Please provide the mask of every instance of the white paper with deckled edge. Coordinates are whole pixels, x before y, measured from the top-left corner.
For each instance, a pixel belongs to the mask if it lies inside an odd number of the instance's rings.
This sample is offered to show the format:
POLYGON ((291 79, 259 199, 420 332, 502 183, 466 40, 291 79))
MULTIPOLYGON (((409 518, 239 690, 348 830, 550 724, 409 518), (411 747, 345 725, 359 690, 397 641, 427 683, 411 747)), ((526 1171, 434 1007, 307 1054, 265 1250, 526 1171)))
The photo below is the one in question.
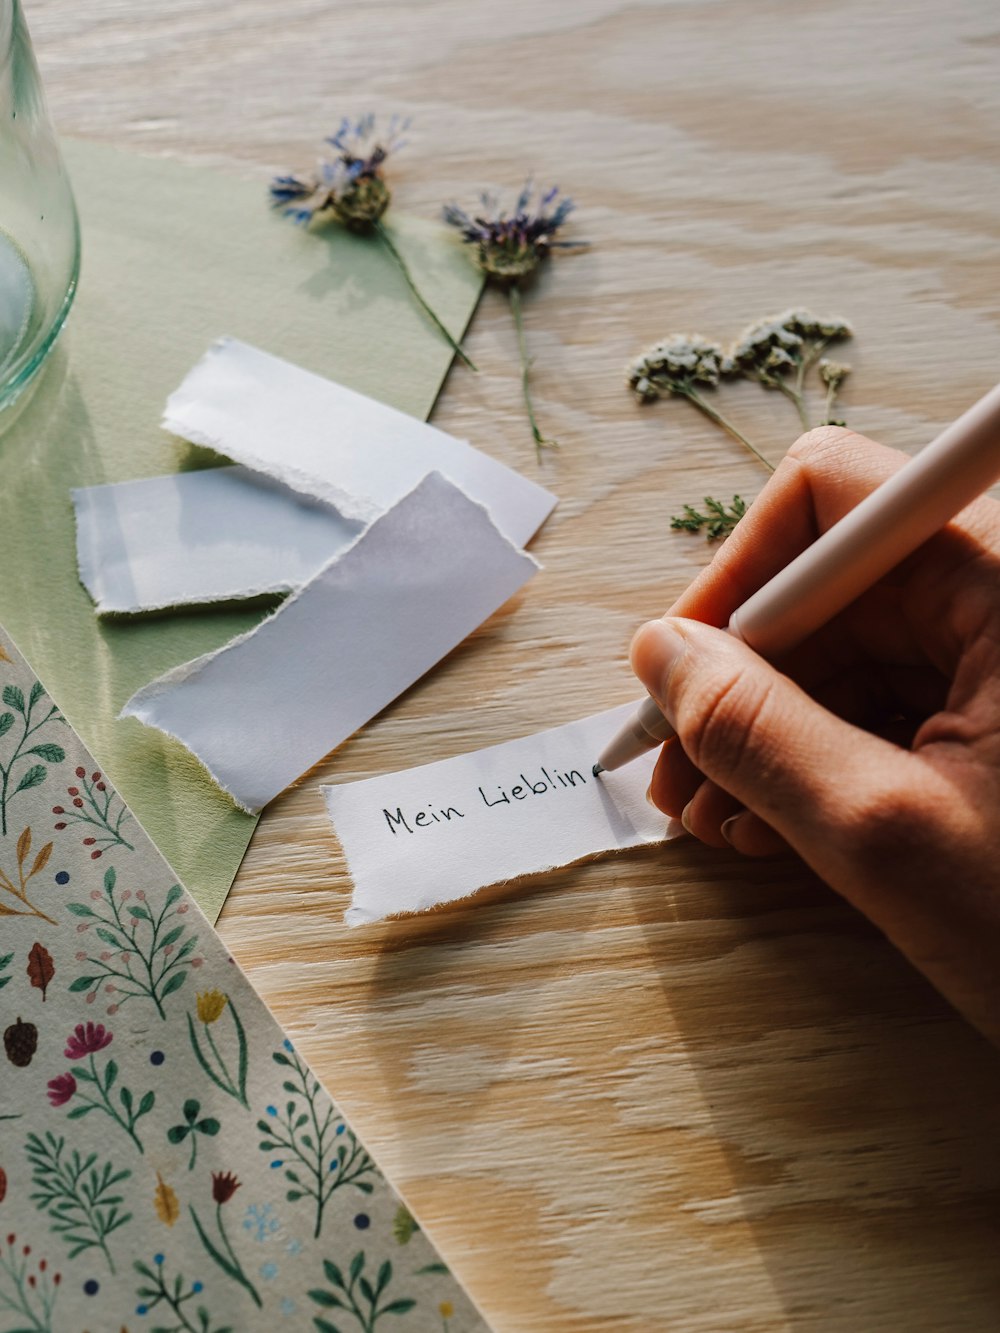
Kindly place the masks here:
POLYGON ((382 776, 322 788, 331 820, 343 848, 355 890, 344 920, 352 927, 400 914, 417 912, 471 895, 479 888, 564 866, 595 855, 668 840, 684 833, 681 825, 656 810, 645 798, 658 750, 654 750, 621 769, 594 777, 592 768, 597 756, 637 705, 627 704, 556 728, 449 759, 382 776))
POLYGON ((440 472, 489 509, 496 526, 518 547, 526 544, 556 504, 555 495, 468 444, 424 422, 235 339, 225 337, 214 344, 167 401, 162 424, 168 430, 330 504, 346 516, 366 522, 388 509, 433 469, 440 472))
POLYGON ((290 591, 302 585, 356 538, 363 524, 243 467, 224 467, 72 490, 77 526, 77 553, 80 578, 100 613, 134 613, 290 591))
POLYGON ((242 808, 254 813, 404 691, 516 592, 540 567, 499 532, 485 509, 436 472, 430 474, 258 627, 214 652, 171 670, 137 692, 121 711, 181 741, 242 808))

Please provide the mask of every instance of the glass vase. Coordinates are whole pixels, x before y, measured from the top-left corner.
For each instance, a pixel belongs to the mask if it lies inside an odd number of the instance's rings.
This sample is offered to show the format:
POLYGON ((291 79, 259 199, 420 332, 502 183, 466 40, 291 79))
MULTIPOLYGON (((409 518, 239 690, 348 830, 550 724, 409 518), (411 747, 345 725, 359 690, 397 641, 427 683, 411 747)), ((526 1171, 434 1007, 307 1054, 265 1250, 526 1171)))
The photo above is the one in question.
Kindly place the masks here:
POLYGON ((79 226, 73 194, 47 113, 43 91, 20 0, 0 0, 0 412, 11 405, 40 369, 67 316, 76 290, 80 259, 79 226))

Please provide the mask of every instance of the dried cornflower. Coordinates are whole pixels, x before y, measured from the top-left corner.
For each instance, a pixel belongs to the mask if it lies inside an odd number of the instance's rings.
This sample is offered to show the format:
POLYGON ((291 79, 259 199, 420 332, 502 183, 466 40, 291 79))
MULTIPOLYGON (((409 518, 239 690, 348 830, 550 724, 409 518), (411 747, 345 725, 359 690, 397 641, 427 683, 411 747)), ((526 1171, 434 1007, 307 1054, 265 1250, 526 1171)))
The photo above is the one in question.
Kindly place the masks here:
POLYGON ((470 214, 453 202, 444 207, 443 216, 448 223, 460 229, 463 241, 473 250, 476 264, 491 279, 506 289, 517 333, 523 397, 539 459, 543 448, 557 447, 557 442, 543 436, 537 424, 530 393, 529 375, 531 363, 527 355, 519 285, 533 274, 541 262, 555 249, 577 249, 586 246, 586 242, 553 239, 576 205, 568 198, 558 200, 559 192, 557 186, 539 194, 537 204, 533 204, 534 188, 530 179, 522 189, 510 214, 504 211, 497 196, 488 192, 480 194, 480 212, 470 214))
POLYGON ((356 233, 376 235, 397 265, 415 300, 463 362, 475 371, 474 365, 422 295, 382 218, 391 201, 391 192, 382 174, 384 165, 390 155, 404 146, 403 134, 410 125, 409 119, 392 118, 385 139, 377 136, 375 116, 368 114, 354 123, 345 117, 335 134, 324 141, 332 150, 319 160, 315 172, 307 175, 288 174, 275 177, 269 187, 272 205, 294 221, 307 227, 315 220, 334 220, 356 233))
MULTIPOLYGON (((726 368, 736 374, 756 380, 766 388, 779 390, 792 401, 806 431, 811 427, 806 406, 804 384, 807 373, 819 360, 828 344, 852 337, 852 327, 840 320, 821 320, 808 311, 792 309, 777 315, 763 318, 750 325, 730 348, 726 360, 726 368)), ((828 419, 833 401, 828 392, 827 413, 828 419)))
POLYGON ((724 376, 733 372, 719 345, 708 341, 700 335, 676 334, 651 346, 627 368, 628 384, 643 402, 650 402, 660 397, 677 396, 686 398, 705 415, 743 445, 772 472, 774 468, 753 444, 699 392, 699 386, 715 389, 724 376))

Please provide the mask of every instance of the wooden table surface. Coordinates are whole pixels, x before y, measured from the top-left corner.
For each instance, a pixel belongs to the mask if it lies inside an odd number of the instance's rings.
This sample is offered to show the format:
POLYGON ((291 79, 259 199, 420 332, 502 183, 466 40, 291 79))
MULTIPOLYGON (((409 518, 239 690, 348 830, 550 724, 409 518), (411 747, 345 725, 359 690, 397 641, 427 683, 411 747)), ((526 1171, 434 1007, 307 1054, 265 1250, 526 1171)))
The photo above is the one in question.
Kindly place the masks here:
MULTIPOLYGON (((999 11, 986 0, 961 4, 704 0, 517 0, 500 6, 459 0, 157 0, 25 0, 55 120, 62 131, 187 160, 261 172, 304 163, 344 112, 412 113, 411 144, 392 166, 398 206, 432 215, 446 198, 471 199, 480 186, 556 181, 580 204, 571 231, 593 249, 554 261, 525 301, 540 417, 562 445, 540 472, 561 503, 532 548, 545 571, 504 610, 264 816, 220 924, 223 936, 499 1331, 994 1330, 1000 1325, 1000 1060, 859 917, 794 863, 753 864, 685 841, 542 876, 434 915, 350 932, 341 921, 350 886, 317 792, 317 778, 370 775, 523 734, 635 696, 624 652, 634 626, 667 606, 712 553, 702 539, 669 532, 668 515, 706 493, 755 495, 764 471, 680 401, 639 409, 623 387, 622 365, 649 341, 680 329, 728 340, 751 319, 795 303, 852 320, 857 330, 844 409, 855 428, 911 449, 996 379, 1000 355, 999 11)), ((518 398, 514 334, 501 297, 487 293, 467 344, 482 373, 453 369, 433 420, 532 475, 537 470, 518 398)), ((776 460, 797 432, 789 404, 748 384, 727 397, 776 460)))

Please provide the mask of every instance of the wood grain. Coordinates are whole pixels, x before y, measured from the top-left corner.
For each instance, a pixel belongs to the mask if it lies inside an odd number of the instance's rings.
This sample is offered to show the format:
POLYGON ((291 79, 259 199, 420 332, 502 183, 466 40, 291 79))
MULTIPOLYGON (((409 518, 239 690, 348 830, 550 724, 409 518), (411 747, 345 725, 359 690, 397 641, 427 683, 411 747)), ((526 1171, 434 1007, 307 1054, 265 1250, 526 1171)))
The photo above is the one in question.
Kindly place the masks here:
MULTIPOLYGON (((440 666, 266 813, 220 924, 225 939, 501 1333, 677 1330, 994 1330, 1000 1323, 999 1060, 862 920, 794 864, 754 864, 684 843, 551 874, 424 918, 348 933, 340 919, 350 888, 315 780, 372 774, 523 734, 633 696, 624 650, 633 627, 668 604, 711 554, 702 541, 669 532, 668 515, 705 492, 755 494, 763 471, 680 402, 639 409, 624 391, 621 366, 647 342, 681 328, 727 340, 752 318, 794 303, 850 319, 858 332, 844 407, 852 425, 901 448, 913 449, 995 379, 1000 356, 1000 236, 997 229, 1000 17, 992 4, 759 3, 520 0, 499 7, 456 0, 218 1, 28 0, 27 9, 55 118, 62 131, 257 173, 310 162, 316 143, 345 111, 410 112, 416 126, 393 174, 399 206, 432 214, 446 198, 472 199, 479 186, 555 180, 580 202, 572 234, 593 241, 589 253, 555 260, 525 300, 541 423, 563 446, 541 469, 562 503, 533 547, 545 573, 440 666)), ((467 344, 481 374, 453 370, 434 420, 518 467, 536 469, 518 398, 513 328, 500 296, 487 293, 467 344)), ((776 460, 797 431, 788 405, 747 385, 729 395, 732 411, 776 460)))

